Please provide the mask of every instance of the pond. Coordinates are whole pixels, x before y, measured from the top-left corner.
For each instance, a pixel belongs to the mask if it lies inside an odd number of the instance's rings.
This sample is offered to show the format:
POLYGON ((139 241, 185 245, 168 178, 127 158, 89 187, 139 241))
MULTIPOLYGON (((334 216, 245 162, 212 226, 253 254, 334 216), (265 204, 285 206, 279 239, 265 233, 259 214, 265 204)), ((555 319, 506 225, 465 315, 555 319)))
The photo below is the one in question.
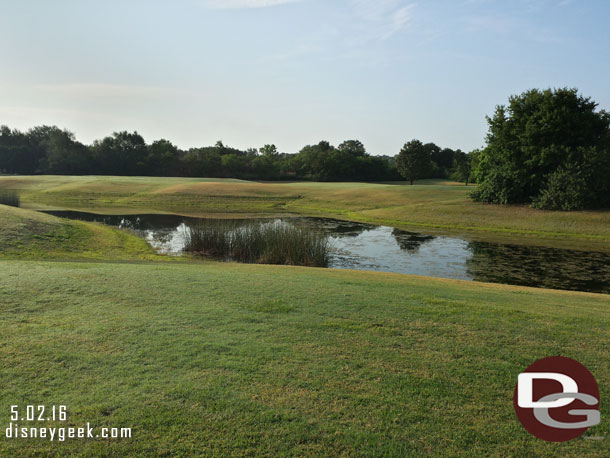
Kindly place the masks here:
MULTIPOLYGON (((610 254, 543 247, 483 242, 443 236, 436 236, 401 230, 389 227, 323 218, 291 217, 280 220, 327 234, 333 247, 329 268, 384 271, 446 278, 603 293, 610 293, 610 254)), ((134 230, 147 240, 150 245, 160 252, 172 255, 180 255, 185 244, 187 227, 202 222, 199 218, 163 214, 115 215, 101 215, 92 213, 69 211, 46 211, 56 216, 105 224, 134 230)))

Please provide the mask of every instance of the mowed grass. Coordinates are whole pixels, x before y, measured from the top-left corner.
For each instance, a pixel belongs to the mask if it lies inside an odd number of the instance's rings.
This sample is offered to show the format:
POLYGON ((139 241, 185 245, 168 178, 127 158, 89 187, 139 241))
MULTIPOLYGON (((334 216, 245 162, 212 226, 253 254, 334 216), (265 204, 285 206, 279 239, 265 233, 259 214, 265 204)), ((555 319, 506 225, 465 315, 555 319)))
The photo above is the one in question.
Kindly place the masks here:
MULTIPOLYGON (((0 456, 598 456, 607 456, 610 428, 607 398, 610 394, 610 296, 445 280, 383 273, 193 261, 179 262, 153 253, 143 240, 128 232, 0 205, 0 452, 0 456), (550 444, 531 437, 518 423, 511 403, 517 375, 533 361, 551 355, 565 355, 584 363, 597 379, 601 394, 602 423, 570 443, 550 444), (36 426, 62 427, 132 427, 131 439, 67 439, 65 443, 40 439, 6 439, 11 405, 67 406, 68 421, 36 422, 36 426)), ((2 186, 19 190, 22 200, 122 207, 175 208, 176 202, 193 212, 257 211, 316 211, 330 215, 335 207, 346 217, 368 218, 366 212, 384 211, 384 207, 355 209, 367 199, 361 184, 268 184, 172 179, 88 178, 33 177, 27 186, 23 178, 5 177, 2 186)), ((416 207, 431 198, 441 210, 452 205, 470 205, 447 184, 429 184, 409 188, 393 185, 367 185, 385 195, 388 212, 392 207, 391 192, 408 193, 402 204, 416 207)), ((606 218, 604 212, 583 212, 578 224, 591 229, 586 238, 564 231, 558 238, 575 241, 604 239, 593 215, 606 218)), ((488 233, 503 231, 490 225, 488 233)))
MULTIPOLYGON (((607 456, 610 437, 610 365, 610 296, 552 291, 377 273, 237 264, 116 263, 0 261, 0 356, 0 406, 2 433, 8 425, 11 405, 67 405, 68 418, 64 426, 133 427, 131 440, 72 439, 62 443, 39 439, 1 439, 1 456, 567 456, 607 456), (518 423, 511 404, 517 375, 536 359, 551 355, 562 355, 578 359, 594 373, 601 390, 602 424, 590 429, 583 438, 560 444, 545 443, 529 435, 518 423)), ((62 426, 57 420, 46 426, 62 426)))
POLYGON ((0 259, 57 259, 144 260, 167 259, 156 254, 152 248, 141 238, 127 231, 118 230, 98 224, 67 220, 28 210, 0 205, 0 259))
POLYGON ((468 196, 474 187, 441 180, 426 180, 411 186, 401 183, 367 183, 253 182, 238 180, 216 179, 135 177, 74 177, 46 176, 14 177, 0 177, 0 189, 19 191, 23 204, 33 206, 48 205, 75 209, 137 211, 144 209, 202 216, 232 214, 270 214, 287 213, 317 216, 326 216, 388 225, 405 229, 465 236, 480 240, 542 245, 589 250, 610 251, 610 211, 552 212, 532 209, 526 206, 500 206, 472 202, 468 196))

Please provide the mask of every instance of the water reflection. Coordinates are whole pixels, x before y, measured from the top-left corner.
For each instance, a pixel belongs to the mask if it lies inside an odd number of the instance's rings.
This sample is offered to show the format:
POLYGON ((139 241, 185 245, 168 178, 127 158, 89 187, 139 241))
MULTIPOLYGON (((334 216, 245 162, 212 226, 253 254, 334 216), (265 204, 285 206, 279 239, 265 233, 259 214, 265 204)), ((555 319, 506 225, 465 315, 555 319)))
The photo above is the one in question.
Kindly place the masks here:
POLYGON ((578 251, 534 246, 524 246, 473 241, 469 243, 469 249, 473 254, 466 264, 474 280, 487 282, 515 284, 526 286, 608 293, 610 292, 610 255, 603 253, 578 251))
POLYGON ((417 251, 422 244, 435 239, 435 236, 426 235, 405 231, 398 229, 393 229, 392 234, 401 249, 411 252, 417 251))
MULTIPOLYGON (((302 225, 328 235, 333 246, 329 267, 404 273, 449 278, 573 290, 610 293, 610 255, 603 253, 470 241, 452 237, 434 236, 382 226, 321 218, 283 218, 291 224, 302 225)), ((136 231, 160 252, 173 255, 181 255, 186 239, 186 230, 189 225, 202 223, 202 219, 175 215, 145 214, 121 216, 69 211, 48 212, 57 216, 102 223, 136 231)), ((259 219, 264 222, 270 219, 259 219)))

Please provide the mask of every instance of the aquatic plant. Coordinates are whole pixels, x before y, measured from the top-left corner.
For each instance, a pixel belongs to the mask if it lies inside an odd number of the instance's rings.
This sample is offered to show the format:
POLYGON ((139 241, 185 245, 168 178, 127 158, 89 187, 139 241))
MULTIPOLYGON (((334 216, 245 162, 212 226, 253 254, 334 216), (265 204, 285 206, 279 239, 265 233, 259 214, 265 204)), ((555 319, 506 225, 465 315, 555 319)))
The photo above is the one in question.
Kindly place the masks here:
POLYGON ((323 267, 328 267, 331 246, 327 236, 314 230, 296 226, 286 222, 278 220, 271 222, 249 221, 241 222, 217 220, 203 220, 200 224, 187 226, 187 239, 184 250, 227 260, 251 263, 278 264, 323 267))

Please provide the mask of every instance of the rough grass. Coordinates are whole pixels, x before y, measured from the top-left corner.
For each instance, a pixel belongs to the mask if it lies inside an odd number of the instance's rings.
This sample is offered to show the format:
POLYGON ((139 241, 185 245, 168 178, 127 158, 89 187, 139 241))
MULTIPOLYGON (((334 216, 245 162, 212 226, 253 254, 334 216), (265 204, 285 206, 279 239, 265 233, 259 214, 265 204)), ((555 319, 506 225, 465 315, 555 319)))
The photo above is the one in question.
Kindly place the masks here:
POLYGON ((401 183, 387 184, 339 183, 262 183, 237 180, 178 178, 124 177, 75 177, 37 176, 33 177, 0 177, 0 188, 18 191, 24 203, 31 206, 49 205, 77 209, 106 209, 110 207, 134 210, 147 209, 203 216, 229 214, 266 214, 293 213, 317 216, 329 216, 365 222, 384 224, 405 229, 461 235, 487 241, 497 241, 605 251, 610 251, 610 211, 552 212, 533 209, 523 206, 500 206, 472 202, 468 196, 473 188, 446 181, 430 180, 410 186, 401 183))
POLYGON ((142 239, 124 230, 119 230, 97 224, 63 219, 33 211, 0 205, 0 259, 101 259, 124 260, 145 260, 168 259, 159 255, 142 239))
POLYGON ((1 456, 402 456, 607 456, 610 433, 610 376, 609 355, 610 297, 603 295, 550 291, 378 273, 219 263, 189 264, 0 261, 1 431, 8 425, 10 405, 68 405, 68 425, 133 427, 132 440, 70 440, 63 443, 34 440, 0 440, 1 456), (586 437, 562 444, 548 444, 529 435, 519 424, 512 408, 512 394, 518 373, 535 360, 550 355, 564 355, 582 361, 596 377, 601 391, 602 423, 587 432, 586 437))

